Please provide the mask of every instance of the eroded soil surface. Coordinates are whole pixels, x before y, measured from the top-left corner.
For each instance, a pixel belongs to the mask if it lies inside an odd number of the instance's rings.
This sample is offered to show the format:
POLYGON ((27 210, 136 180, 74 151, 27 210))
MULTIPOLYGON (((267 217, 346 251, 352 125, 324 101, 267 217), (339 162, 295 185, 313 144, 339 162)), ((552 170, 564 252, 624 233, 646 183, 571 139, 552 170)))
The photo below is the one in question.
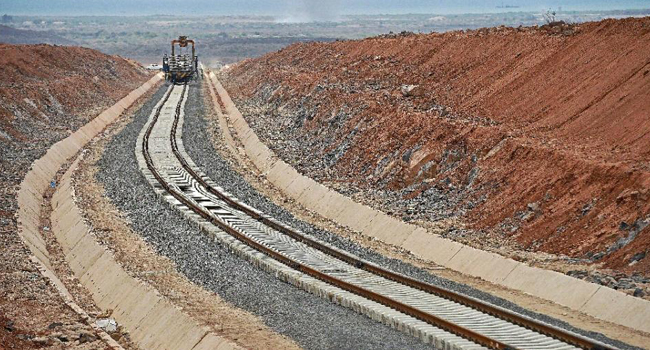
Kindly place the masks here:
POLYGON ((403 219, 438 230, 442 234, 465 243, 552 268, 643 297, 647 292, 650 261, 646 256, 650 245, 650 124, 648 117, 650 102, 650 17, 569 25, 559 24, 528 28, 496 28, 417 35, 406 33, 356 41, 298 44, 260 58, 242 62, 225 71, 223 81, 255 132, 280 156, 306 174, 342 192, 403 219))
POLYGON ((73 310, 66 306, 62 299, 29 259, 29 251, 18 235, 15 214, 17 209, 16 196, 19 185, 32 162, 42 156, 53 143, 64 138, 148 79, 149 75, 140 68, 130 62, 119 57, 105 55, 93 50, 80 48, 43 45, 0 45, 0 347, 9 349, 52 348, 96 349, 104 346, 73 310))

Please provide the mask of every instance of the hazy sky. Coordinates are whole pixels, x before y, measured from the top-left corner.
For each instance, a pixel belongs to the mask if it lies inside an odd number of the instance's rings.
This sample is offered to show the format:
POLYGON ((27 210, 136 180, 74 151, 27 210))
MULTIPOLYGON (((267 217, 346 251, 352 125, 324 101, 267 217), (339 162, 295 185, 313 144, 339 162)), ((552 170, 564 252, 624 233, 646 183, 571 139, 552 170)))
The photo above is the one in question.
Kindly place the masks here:
POLYGON ((0 14, 29 15, 137 15, 164 14, 209 15, 249 15, 300 16, 313 19, 330 19, 340 15, 351 14, 385 14, 430 13, 442 14, 517 11, 540 11, 551 8, 556 9, 560 7, 564 10, 605 10, 650 8, 650 0, 580 0, 576 1, 544 0, 525 1, 521 0, 309 0, 137 0, 0 0, 0 14), (520 7, 511 9, 497 8, 501 5, 511 5, 520 7))

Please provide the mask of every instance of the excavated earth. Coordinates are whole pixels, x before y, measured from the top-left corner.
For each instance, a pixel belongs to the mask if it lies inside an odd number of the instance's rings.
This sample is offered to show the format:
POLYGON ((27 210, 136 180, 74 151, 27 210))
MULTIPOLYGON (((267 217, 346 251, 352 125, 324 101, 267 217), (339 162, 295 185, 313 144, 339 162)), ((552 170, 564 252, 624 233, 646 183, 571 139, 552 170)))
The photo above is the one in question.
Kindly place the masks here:
POLYGON ((147 80, 150 76, 138 65, 116 56, 109 56, 90 49, 44 45, 0 45, 0 305, 0 349, 61 348, 90 349, 106 348, 94 333, 62 299, 29 259, 29 251, 18 235, 15 215, 17 208, 16 198, 19 185, 33 161, 41 157, 52 144, 64 138, 147 80))
POLYGON ((244 61, 222 72, 225 85, 256 132, 281 157, 306 174, 350 196, 396 216, 430 228, 439 227, 441 234, 465 243, 527 261, 529 256, 547 256, 582 268, 574 271, 564 267, 559 270, 643 297, 647 292, 650 273, 650 159, 650 17, 567 25, 562 22, 531 28, 497 28, 425 34, 400 33, 356 41, 297 44, 260 58, 244 61))

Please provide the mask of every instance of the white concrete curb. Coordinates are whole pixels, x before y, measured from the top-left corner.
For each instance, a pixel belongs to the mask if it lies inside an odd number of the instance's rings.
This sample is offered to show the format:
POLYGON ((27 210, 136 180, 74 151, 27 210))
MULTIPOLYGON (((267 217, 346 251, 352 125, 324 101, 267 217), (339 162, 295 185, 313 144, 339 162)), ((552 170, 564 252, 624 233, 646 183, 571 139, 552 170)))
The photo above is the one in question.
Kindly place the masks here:
MULTIPOLYGON (((89 291, 95 303, 104 311, 113 309, 112 316, 129 331, 132 340, 143 349, 186 349, 191 350, 214 349, 224 350, 238 348, 224 339, 210 333, 145 285, 127 274, 115 260, 110 252, 95 241, 74 201, 71 175, 78 161, 78 158, 65 174, 52 199, 52 229, 74 274, 89 291)), ((140 97, 162 80, 162 75, 158 74, 71 135, 53 145, 43 157, 34 162, 21 184, 18 194, 18 233, 32 253, 32 260, 39 266, 39 270, 56 286, 66 303, 85 319, 89 319, 85 311, 75 304, 69 292, 53 271, 50 262, 50 256, 40 232, 41 205, 45 191, 61 166, 74 156, 83 146, 117 118, 140 97)), ((104 333, 102 337, 113 349, 123 349, 120 345, 104 333)))

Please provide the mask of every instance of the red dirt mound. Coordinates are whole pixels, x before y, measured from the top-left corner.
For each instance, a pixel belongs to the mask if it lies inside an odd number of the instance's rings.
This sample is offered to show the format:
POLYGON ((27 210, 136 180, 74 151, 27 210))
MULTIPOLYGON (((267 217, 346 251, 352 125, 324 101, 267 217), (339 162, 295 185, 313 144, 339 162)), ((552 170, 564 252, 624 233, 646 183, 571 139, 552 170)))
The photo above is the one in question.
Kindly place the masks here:
POLYGON ((50 145, 65 137, 148 79, 150 75, 141 68, 120 57, 106 55, 90 49, 44 45, 0 45, 0 304, 0 347, 27 349, 34 348, 50 348, 93 349, 104 348, 105 344, 96 337, 86 337, 81 335, 95 331, 79 319, 78 315, 64 303, 62 299, 29 259, 29 252, 18 236, 15 214, 17 208, 16 192, 31 163, 43 155, 50 145))
POLYGON ((25 134, 34 131, 25 126, 24 122, 30 123, 35 119, 45 122, 51 126, 66 127, 73 129, 75 125, 67 125, 66 121, 50 123, 51 119, 64 115, 79 117, 82 120, 67 120, 68 123, 83 123, 97 111, 121 97, 145 77, 145 72, 128 61, 118 57, 106 55, 94 50, 78 47, 68 47, 44 45, 14 45, 0 44, 0 130, 5 133, 4 137, 20 139, 30 138, 25 134))
POLYGON ((563 254, 626 272, 649 273, 650 223, 650 17, 530 28, 495 28, 422 35, 394 35, 355 41, 297 44, 276 53, 240 63, 227 72, 227 87, 242 105, 254 100, 259 109, 247 108, 247 118, 271 147, 300 170, 321 180, 335 179, 351 181, 357 190, 397 192, 404 200, 434 203, 422 196, 433 188, 454 200, 449 212, 475 230, 475 246, 496 235, 524 250, 563 254))

